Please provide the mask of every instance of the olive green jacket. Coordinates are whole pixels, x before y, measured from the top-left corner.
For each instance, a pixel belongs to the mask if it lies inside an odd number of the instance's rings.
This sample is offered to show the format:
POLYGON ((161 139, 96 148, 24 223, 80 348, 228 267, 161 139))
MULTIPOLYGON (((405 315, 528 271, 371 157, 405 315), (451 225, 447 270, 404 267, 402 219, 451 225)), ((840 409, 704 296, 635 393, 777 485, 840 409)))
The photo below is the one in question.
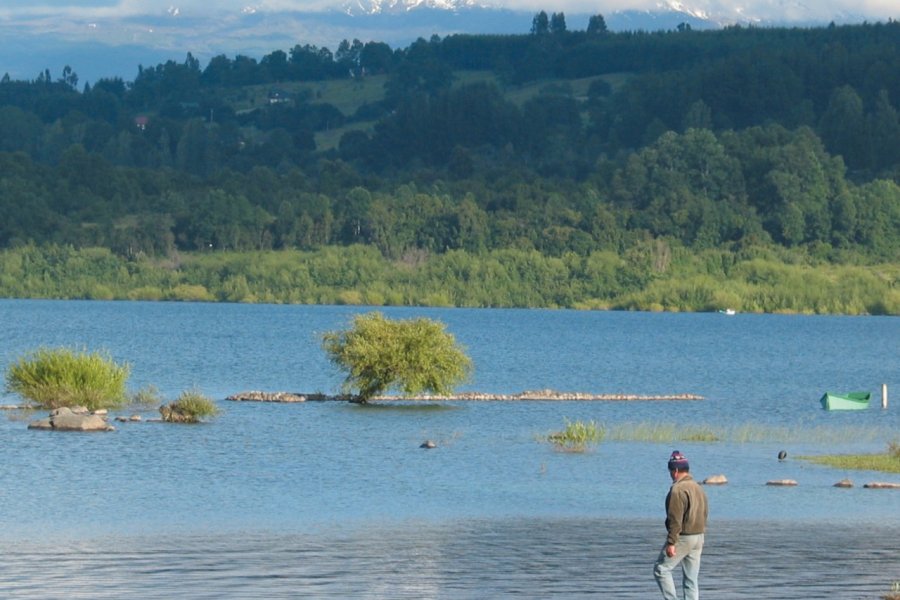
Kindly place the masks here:
POLYGON ((688 474, 673 483, 666 498, 666 512, 667 544, 674 545, 678 540, 680 535, 698 534, 705 533, 708 514, 708 507, 706 495, 701 486, 688 474))

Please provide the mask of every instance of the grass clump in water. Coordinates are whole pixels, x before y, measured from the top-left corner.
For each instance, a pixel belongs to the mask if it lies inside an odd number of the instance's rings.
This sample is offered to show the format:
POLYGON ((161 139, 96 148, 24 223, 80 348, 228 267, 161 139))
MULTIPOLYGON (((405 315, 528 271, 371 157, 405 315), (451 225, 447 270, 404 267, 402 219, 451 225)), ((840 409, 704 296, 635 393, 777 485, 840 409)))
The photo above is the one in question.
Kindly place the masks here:
POLYGON ((131 370, 129 365, 115 363, 108 355, 96 352, 78 351, 67 348, 41 348, 21 358, 9 367, 6 374, 6 388, 37 407, 51 409, 63 407, 83 406, 91 410, 119 407, 126 402, 126 383, 131 370))
POLYGON ((656 443, 685 442, 721 442, 744 443, 779 442, 841 443, 863 441, 873 441, 885 435, 885 430, 879 428, 863 427, 836 428, 832 427, 793 427, 775 426, 752 423, 739 425, 714 427, 706 424, 690 425, 663 423, 642 422, 616 425, 610 432, 610 439, 617 441, 630 441, 656 443))
POLYGON ((219 409, 213 400, 196 390, 183 391, 176 400, 159 408, 163 421, 179 423, 198 423, 204 418, 219 415, 219 409))
POLYGON ((846 470, 868 470, 892 473, 900 473, 900 442, 890 442, 885 453, 881 454, 839 455, 801 456, 797 458, 818 464, 846 470))
POLYGON ((619 441, 632 441, 662 443, 681 441, 690 442, 714 442, 722 440, 722 435, 714 431, 711 427, 703 425, 699 426, 684 426, 667 423, 639 423, 620 425, 614 428, 610 438, 619 441))
POLYGON ((155 386, 151 384, 144 387, 138 390, 131 395, 130 400, 131 404, 139 406, 154 406, 162 404, 162 398, 159 391, 155 386))
POLYGON ((601 442, 605 436, 605 429, 593 421, 586 422, 580 421, 571 421, 566 418, 566 426, 564 430, 548 434, 545 438, 559 450, 570 452, 584 452, 601 442))
POLYGON ((884 435, 886 431, 879 428, 865 427, 797 426, 793 427, 777 426, 767 426, 756 424, 745 424, 732 429, 728 436, 728 440, 741 443, 758 442, 803 442, 835 444, 864 441, 873 441, 884 435))

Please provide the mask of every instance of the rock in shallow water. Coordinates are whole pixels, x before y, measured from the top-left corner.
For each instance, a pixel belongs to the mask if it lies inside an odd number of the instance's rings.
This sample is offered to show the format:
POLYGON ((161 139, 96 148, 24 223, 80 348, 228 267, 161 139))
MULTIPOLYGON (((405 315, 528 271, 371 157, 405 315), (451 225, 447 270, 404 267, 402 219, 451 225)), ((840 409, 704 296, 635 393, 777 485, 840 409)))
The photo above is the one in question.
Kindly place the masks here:
POLYGON ((234 401, 274 402, 287 403, 304 402, 308 399, 306 395, 282 392, 245 391, 228 397, 225 400, 234 401))
POLYGON ((703 484, 710 485, 722 485, 727 484, 728 480, 724 474, 720 474, 716 475, 713 475, 706 478, 702 481, 703 484))
POLYGON ((113 431, 114 427, 108 424, 104 417, 98 414, 93 414, 83 407, 68 408, 62 407, 52 411, 48 418, 29 423, 28 429, 40 429, 62 431, 113 431))

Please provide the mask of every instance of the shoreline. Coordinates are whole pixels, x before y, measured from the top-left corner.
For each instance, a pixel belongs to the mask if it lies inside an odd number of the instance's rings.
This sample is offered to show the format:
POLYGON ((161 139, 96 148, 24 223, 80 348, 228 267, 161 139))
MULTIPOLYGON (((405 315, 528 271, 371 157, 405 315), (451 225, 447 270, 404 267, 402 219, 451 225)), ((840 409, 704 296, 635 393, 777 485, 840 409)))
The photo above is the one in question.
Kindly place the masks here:
MULTIPOLYGON (((705 400, 703 396, 688 393, 659 395, 613 394, 603 394, 576 392, 565 392, 546 389, 526 391, 515 394, 500 394, 477 392, 464 392, 448 395, 419 394, 410 396, 382 395, 371 398, 368 402, 403 401, 477 401, 481 402, 502 401, 690 401, 705 400)), ((273 402, 277 403, 318 402, 353 402, 353 396, 345 394, 332 395, 319 393, 245 391, 228 396, 225 400, 239 402, 273 402)))

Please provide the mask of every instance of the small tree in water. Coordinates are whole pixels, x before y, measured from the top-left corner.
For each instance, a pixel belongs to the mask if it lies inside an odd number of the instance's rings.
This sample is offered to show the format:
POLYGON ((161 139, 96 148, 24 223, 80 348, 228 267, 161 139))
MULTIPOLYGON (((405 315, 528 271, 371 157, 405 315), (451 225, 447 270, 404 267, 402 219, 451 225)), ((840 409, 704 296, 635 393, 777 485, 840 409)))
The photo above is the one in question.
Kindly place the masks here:
POLYGON ((378 312, 355 316, 351 327, 347 330, 326 332, 323 336, 323 347, 332 363, 347 373, 343 386, 343 392, 354 395, 357 401, 364 402, 390 389, 397 389, 407 396, 429 391, 438 395, 446 395, 452 392, 454 386, 466 380, 471 371, 471 361, 452 335, 446 332, 444 324, 425 318, 402 320, 389 320, 378 312))

